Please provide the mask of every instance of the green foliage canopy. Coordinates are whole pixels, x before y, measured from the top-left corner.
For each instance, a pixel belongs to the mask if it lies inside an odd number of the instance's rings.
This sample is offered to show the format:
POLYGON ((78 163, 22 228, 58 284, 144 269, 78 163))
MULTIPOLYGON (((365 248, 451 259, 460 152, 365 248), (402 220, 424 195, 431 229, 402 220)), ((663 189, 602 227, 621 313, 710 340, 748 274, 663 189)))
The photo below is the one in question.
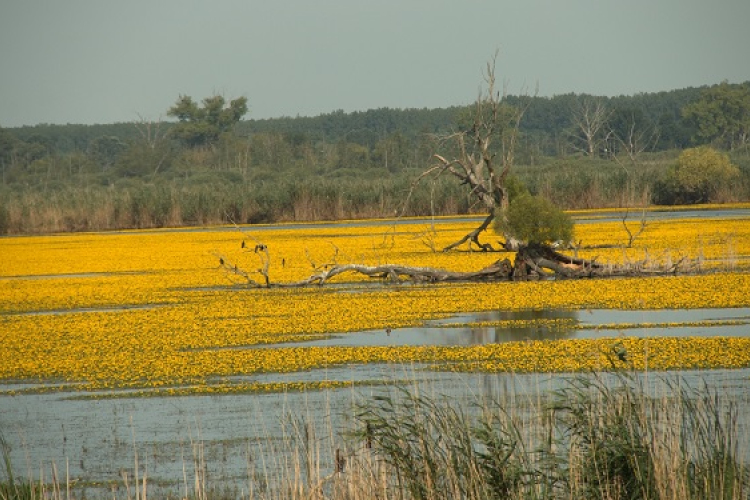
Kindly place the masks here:
POLYGON ((743 145, 750 141, 750 82, 742 85, 731 85, 725 81, 718 85, 707 88, 701 94, 700 99, 685 106, 682 111, 684 118, 694 122, 698 128, 697 136, 707 141, 716 141, 722 146, 732 149, 743 145))
POLYGON ((177 118, 178 122, 173 128, 171 132, 174 136, 190 147, 199 147, 213 145, 222 133, 229 131, 248 112, 247 98, 243 97, 232 100, 227 107, 223 96, 217 95, 205 98, 202 102, 203 106, 199 107, 190 96, 181 95, 175 104, 168 111, 168 116, 177 118))
POLYGON ((544 197, 522 194, 511 201, 503 216, 495 218, 496 231, 509 235, 517 239, 531 244, 536 243, 547 244, 559 240, 567 242, 572 240, 574 235, 574 228, 572 218, 544 197))
POLYGON ((93 140, 89 143, 88 152, 92 159, 100 168, 105 170, 114 165, 120 155, 128 150, 128 145, 119 138, 115 136, 100 136, 93 140))

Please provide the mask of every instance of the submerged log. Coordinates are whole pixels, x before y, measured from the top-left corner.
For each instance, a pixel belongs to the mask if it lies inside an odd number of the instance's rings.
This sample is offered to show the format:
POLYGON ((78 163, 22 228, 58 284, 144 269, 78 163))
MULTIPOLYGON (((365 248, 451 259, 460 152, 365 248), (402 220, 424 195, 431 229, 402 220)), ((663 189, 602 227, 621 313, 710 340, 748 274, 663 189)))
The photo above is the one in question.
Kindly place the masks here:
POLYGON ((373 278, 388 280, 394 282, 406 281, 430 283, 467 281, 493 281, 506 280, 511 276, 513 268, 509 259, 505 258, 477 271, 467 272, 458 272, 432 268, 397 265, 386 265, 370 266, 354 264, 334 265, 311 276, 304 280, 278 285, 289 287, 302 287, 315 284, 322 285, 335 276, 346 273, 358 273, 373 278))

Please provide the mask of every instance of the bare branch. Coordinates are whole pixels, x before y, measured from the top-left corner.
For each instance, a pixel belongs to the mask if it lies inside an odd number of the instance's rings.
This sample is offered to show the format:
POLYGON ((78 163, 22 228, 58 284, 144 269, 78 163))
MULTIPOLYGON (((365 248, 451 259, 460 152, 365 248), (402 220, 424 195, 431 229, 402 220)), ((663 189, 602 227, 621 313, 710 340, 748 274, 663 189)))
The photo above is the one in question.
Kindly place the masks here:
POLYGON ((495 251, 491 244, 481 243, 478 238, 480 234, 487 229, 494 218, 494 213, 489 214, 481 224, 481 225, 457 241, 445 247, 442 251, 446 252, 452 250, 462 245, 468 241, 471 243, 474 242, 481 251, 495 251))
POLYGON ((610 117, 611 113, 607 108, 602 99, 584 95, 577 99, 575 108, 572 111, 572 117, 576 132, 581 135, 577 137, 582 140, 582 144, 573 144, 574 148, 592 157, 596 155, 600 144, 606 140, 601 137, 601 133, 610 117))
POLYGON ((630 229, 627 224, 627 220, 629 216, 629 208, 626 209, 621 219, 624 228, 628 235, 628 242, 627 247, 631 249, 634 242, 645 230, 647 226, 646 209, 645 205, 642 209, 640 220, 640 224, 638 229, 634 234, 630 229))
MULTIPOLYGON (((240 247, 245 254, 251 252, 258 256, 261 266, 256 272, 262 275, 267 286, 271 283, 269 272, 271 257, 267 245, 257 238, 240 227, 226 211, 224 216, 234 225, 235 229, 255 242, 255 245, 251 247, 243 240, 240 247)), ((238 268, 235 263, 234 268, 235 274, 245 277, 248 281, 252 281, 248 272, 238 268)))

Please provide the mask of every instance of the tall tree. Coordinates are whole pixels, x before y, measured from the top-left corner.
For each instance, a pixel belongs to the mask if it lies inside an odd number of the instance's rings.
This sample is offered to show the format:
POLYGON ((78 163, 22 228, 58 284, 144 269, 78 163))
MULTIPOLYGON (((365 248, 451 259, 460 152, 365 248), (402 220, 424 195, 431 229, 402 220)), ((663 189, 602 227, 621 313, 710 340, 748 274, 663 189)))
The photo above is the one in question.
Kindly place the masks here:
POLYGON ((694 122, 698 127, 698 136, 706 141, 716 141, 723 147, 731 149, 742 146, 750 141, 750 82, 740 85, 730 85, 727 81, 703 90, 699 100, 685 106, 682 111, 684 117, 694 122))
POLYGON ((175 104, 168 111, 167 115, 178 119, 178 123, 170 130, 173 135, 190 147, 202 147, 214 145, 221 134, 230 130, 248 112, 247 98, 241 97, 230 101, 227 106, 224 96, 216 95, 203 99, 201 108, 193 100, 191 96, 181 95, 175 104))
POLYGON ((610 134, 614 139, 614 143, 618 145, 618 149, 625 152, 630 159, 634 161, 638 155, 655 144, 658 137, 656 130, 648 121, 641 108, 627 108, 617 107, 613 111, 609 120, 609 126, 610 134))
POLYGON ((574 144, 574 148, 592 157, 597 154, 600 145, 607 142, 610 134, 607 134, 606 125, 611 113, 604 102, 603 99, 587 95, 582 95, 576 100, 573 111, 573 118, 574 130, 573 134, 574 144))

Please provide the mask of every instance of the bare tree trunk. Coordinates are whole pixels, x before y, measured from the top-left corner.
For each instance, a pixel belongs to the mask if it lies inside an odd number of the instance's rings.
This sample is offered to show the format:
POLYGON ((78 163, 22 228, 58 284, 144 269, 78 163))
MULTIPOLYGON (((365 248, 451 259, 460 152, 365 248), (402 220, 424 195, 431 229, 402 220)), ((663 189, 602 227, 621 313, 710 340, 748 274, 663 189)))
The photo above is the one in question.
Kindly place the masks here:
MULTIPOLYGON (((456 248, 468 241, 475 244, 480 251, 496 251, 491 244, 479 242, 479 237, 490 225, 495 217, 497 211, 502 211, 508 204, 505 182, 513 164, 520 122, 529 104, 518 107, 509 106, 505 101, 505 92, 501 95, 495 88, 495 65, 496 55, 487 65, 485 77, 486 90, 480 93, 474 105, 473 120, 470 130, 463 130, 441 138, 441 142, 458 152, 451 160, 440 154, 433 154, 436 163, 424 170, 412 185, 412 189, 424 179, 430 177, 434 179, 446 173, 452 175, 470 190, 469 195, 481 203, 488 214, 480 226, 454 243, 442 249, 448 251, 456 248), (492 145, 496 141, 498 146, 492 145)), ((411 195, 411 191, 406 201, 407 205, 411 195)))

